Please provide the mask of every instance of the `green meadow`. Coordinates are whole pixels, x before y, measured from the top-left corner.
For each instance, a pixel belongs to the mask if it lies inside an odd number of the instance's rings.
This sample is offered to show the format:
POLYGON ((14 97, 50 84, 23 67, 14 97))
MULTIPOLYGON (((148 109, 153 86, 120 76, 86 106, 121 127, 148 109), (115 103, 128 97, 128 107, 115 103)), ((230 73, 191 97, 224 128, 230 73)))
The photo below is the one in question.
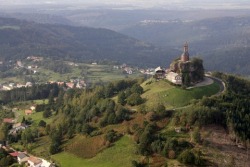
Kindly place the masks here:
POLYGON ((145 93, 141 96, 146 99, 146 105, 150 107, 158 103, 164 104, 167 108, 171 108, 182 107, 189 104, 193 99, 199 99, 203 97, 204 96, 210 96, 215 94, 220 91, 220 87, 218 83, 214 83, 210 85, 188 89, 184 89, 180 87, 171 85, 166 81, 162 80, 158 81, 149 80, 142 84, 142 88, 143 86, 145 93))
POLYGON ((121 139, 116 142, 110 147, 105 149, 96 155, 95 157, 88 159, 81 158, 67 152, 63 152, 52 156, 53 159, 60 164, 61 167, 70 167, 68 166, 77 167, 127 167, 131 166, 131 161, 134 160, 138 160, 139 156, 135 154, 136 150, 135 144, 134 143, 130 136, 123 136, 121 139))

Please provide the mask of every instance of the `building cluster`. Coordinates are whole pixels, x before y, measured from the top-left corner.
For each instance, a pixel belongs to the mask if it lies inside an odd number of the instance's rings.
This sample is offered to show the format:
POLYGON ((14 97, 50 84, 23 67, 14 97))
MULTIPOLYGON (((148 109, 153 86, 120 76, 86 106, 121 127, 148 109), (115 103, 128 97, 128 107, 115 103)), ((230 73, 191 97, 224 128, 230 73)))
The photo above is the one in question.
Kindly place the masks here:
POLYGON ((30 60, 34 62, 38 62, 43 61, 43 57, 35 56, 29 56, 25 59, 30 60))
MULTIPOLYGON (((9 152, 9 155, 16 159, 19 164, 25 164, 25 166, 32 167, 54 167, 55 165, 42 158, 36 157, 25 152, 17 151, 7 145, 6 141, 0 141, 0 148, 2 148, 9 152)), ((4 118, 3 120, 3 124, 4 123, 12 125, 12 128, 8 131, 8 135, 16 136, 17 134, 26 129, 30 127, 24 123, 18 122, 17 124, 16 121, 14 118, 4 118)), ((26 115, 30 115, 35 110, 35 106, 33 105, 28 109, 24 110, 24 112, 26 115)), ((11 110, 14 111, 18 110, 19 109, 15 108, 11 110)))
POLYGON ((64 86, 69 89, 75 88, 82 89, 87 87, 87 84, 84 80, 80 79, 70 79, 70 81, 68 82, 57 82, 53 81, 47 82, 51 84, 56 83, 60 86, 64 86))
POLYGON ((130 75, 134 73, 135 73, 135 71, 139 70, 136 68, 131 67, 126 64, 123 64, 119 66, 117 65, 113 66, 114 69, 121 69, 124 74, 129 74, 130 75))
POLYGON ((11 154, 9 155, 15 158, 19 164, 24 164, 28 167, 55 167, 55 165, 42 158, 37 157, 30 155, 27 153, 25 152, 15 151, 8 154, 11 154))
POLYGON ((15 88, 27 87, 31 87, 33 84, 31 82, 27 82, 24 84, 17 83, 11 82, 12 83, 8 83, 0 84, 0 90, 11 90, 15 88))
POLYGON ((199 82, 203 80, 204 72, 202 61, 202 60, 195 59, 197 60, 195 62, 189 58, 188 46, 187 42, 184 46, 184 50, 181 56, 173 61, 167 69, 160 67, 160 66, 154 69, 152 69, 140 70, 141 73, 146 74, 152 75, 157 79, 166 79, 174 84, 179 85, 185 85, 194 84, 199 82))
MULTIPOLYGON (((16 64, 15 69, 24 68, 28 70, 34 74, 38 73, 38 66, 33 64, 32 65, 24 66, 22 62, 20 60, 16 62, 16 64)), ((35 60, 32 59, 34 62, 42 61, 44 59, 41 60, 37 58, 38 59, 33 59, 35 60)))

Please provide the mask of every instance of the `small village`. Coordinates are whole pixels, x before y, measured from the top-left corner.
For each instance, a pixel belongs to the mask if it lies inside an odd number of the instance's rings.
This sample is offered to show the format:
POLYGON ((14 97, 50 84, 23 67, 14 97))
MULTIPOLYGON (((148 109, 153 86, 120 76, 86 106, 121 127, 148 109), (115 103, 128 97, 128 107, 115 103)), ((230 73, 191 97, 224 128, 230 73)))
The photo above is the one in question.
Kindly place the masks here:
MULTIPOLYGON (((5 142, 7 141, 0 141, 0 148, 4 149, 7 153, 8 152, 11 157, 17 161, 20 165, 23 164, 30 167, 53 167, 56 165, 53 163, 48 161, 43 158, 35 156, 28 152, 24 150, 17 150, 12 147, 5 142)), ((18 112, 24 112, 23 114, 27 116, 29 116, 35 113, 36 111, 36 105, 31 105, 30 108, 26 109, 23 111, 17 111, 20 109, 16 108, 13 108, 12 111, 16 117, 17 118, 5 118, 3 119, 3 123, 7 125, 12 127, 8 132, 8 136, 16 137, 26 129, 30 128, 30 125, 25 122, 26 121, 18 122, 18 112)))

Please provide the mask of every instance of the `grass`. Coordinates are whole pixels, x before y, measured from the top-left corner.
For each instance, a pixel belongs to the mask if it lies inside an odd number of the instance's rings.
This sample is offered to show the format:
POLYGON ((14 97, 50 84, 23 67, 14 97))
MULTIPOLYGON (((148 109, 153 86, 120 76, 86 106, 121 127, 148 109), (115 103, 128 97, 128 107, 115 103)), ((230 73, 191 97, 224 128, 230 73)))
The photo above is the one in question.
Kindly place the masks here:
POLYGON ((17 114, 18 114, 18 122, 21 122, 24 116, 25 118, 26 119, 31 118, 33 121, 32 125, 34 126, 38 126, 38 123, 42 120, 44 120, 47 124, 51 123, 53 119, 51 118, 53 117, 47 118, 43 118, 43 112, 37 112, 33 111, 33 114, 29 115, 25 115, 25 111, 23 110, 19 110, 17 114))
POLYGON ((163 104, 168 108, 170 108, 181 107, 189 104, 191 100, 195 99, 199 99, 203 97, 204 96, 210 96, 216 94, 220 89, 219 85, 217 83, 213 83, 213 84, 201 87, 199 87, 187 90, 188 89, 182 89, 182 88, 170 85, 169 83, 163 80, 157 82, 155 81, 150 84, 146 85, 146 83, 151 81, 147 81, 141 85, 143 86, 145 92, 142 96, 142 97, 147 99, 146 104, 147 106, 152 107, 156 104, 159 103, 163 104))
POLYGON ((128 136, 124 136, 111 147, 108 148, 104 150, 96 156, 95 157, 90 159, 86 159, 80 158, 74 155, 67 152, 63 152, 59 154, 53 155, 52 158, 56 160, 56 162, 60 163, 61 167, 75 166, 94 167, 126 167, 131 166, 131 161, 134 160, 138 160, 139 156, 135 154, 135 150, 136 150, 134 143, 130 137, 128 136))
POLYGON ((105 143, 104 137, 100 135, 98 136, 91 137, 87 137, 79 135, 74 138, 74 139, 70 141, 70 144, 67 144, 67 151, 77 156, 84 158, 91 158, 97 155, 97 153, 101 151, 101 150, 105 148, 104 141, 105 143))
POLYGON ((51 141, 49 137, 50 136, 44 136, 39 138, 38 138, 37 142, 36 140, 34 147, 33 145, 32 154, 33 154, 37 156, 42 157, 49 159, 49 155, 50 155, 49 151, 49 147, 51 143, 51 141))

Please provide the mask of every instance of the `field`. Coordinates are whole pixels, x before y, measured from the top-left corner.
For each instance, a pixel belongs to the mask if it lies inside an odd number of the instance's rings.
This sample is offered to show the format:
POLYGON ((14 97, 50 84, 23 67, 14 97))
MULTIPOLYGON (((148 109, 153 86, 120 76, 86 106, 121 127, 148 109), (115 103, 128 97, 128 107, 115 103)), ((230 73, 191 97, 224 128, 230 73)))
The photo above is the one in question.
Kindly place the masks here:
POLYGON ((57 161, 55 162, 60 162, 60 166, 63 167, 70 167, 68 166, 77 167, 126 167, 131 166, 131 161, 134 160, 138 160, 139 156, 135 154, 135 147, 134 143, 130 137, 131 136, 124 136, 112 146, 104 150, 98 154, 94 158, 88 159, 84 159, 76 156, 67 152, 63 152, 52 156, 52 158, 57 161))
POLYGON ((15 110, 15 114, 17 121, 17 122, 21 122, 24 116, 26 120, 27 119, 31 118, 33 122, 32 124, 33 126, 37 126, 40 121, 40 120, 44 120, 45 122, 49 124, 49 122, 50 124, 52 120, 51 116, 50 118, 43 118, 43 112, 39 112, 33 111, 34 112, 30 115, 25 115, 25 110, 30 108, 30 106, 34 104, 38 104, 47 103, 48 100, 36 100, 32 101, 29 101, 21 103, 17 103, 17 105, 21 105, 23 107, 19 107, 19 108, 16 112, 15 110))
POLYGON ((191 89, 183 89, 179 87, 170 85, 167 81, 162 80, 158 81, 149 80, 142 84, 142 88, 143 87, 145 92, 142 96, 142 97, 147 99, 146 104, 147 106, 151 107, 155 104, 159 103, 164 104, 167 108, 171 108, 182 107, 189 104, 193 99, 199 99, 203 97, 204 96, 210 96, 216 94, 220 89, 219 85, 217 83, 213 83, 213 84, 201 87, 199 87, 191 89))
MULTIPOLYGON (((18 76, 14 77, 19 70, 23 70, 22 68, 18 69, 13 69, 7 70, 10 72, 9 73, 13 74, 12 77, 7 77, 0 79, 0 83, 8 83, 12 82, 17 83, 25 83, 25 77, 32 77, 32 79, 36 82, 40 83, 44 83, 50 81, 61 81, 68 82, 70 79, 75 78, 81 79, 88 83, 89 84, 93 84, 104 83, 112 81, 119 80, 127 78, 137 78, 143 75, 138 71, 134 71, 134 73, 130 75, 123 73, 123 69, 117 69, 113 68, 113 65, 98 65, 100 64, 95 65, 83 63, 78 63, 77 66, 69 66, 72 72, 61 74, 53 71, 42 67, 42 66, 37 68, 39 69, 33 69, 38 72, 34 73, 36 74, 23 75, 22 77, 18 76)), ((23 62, 25 65, 25 67, 35 65, 31 62, 27 63, 23 62)))

